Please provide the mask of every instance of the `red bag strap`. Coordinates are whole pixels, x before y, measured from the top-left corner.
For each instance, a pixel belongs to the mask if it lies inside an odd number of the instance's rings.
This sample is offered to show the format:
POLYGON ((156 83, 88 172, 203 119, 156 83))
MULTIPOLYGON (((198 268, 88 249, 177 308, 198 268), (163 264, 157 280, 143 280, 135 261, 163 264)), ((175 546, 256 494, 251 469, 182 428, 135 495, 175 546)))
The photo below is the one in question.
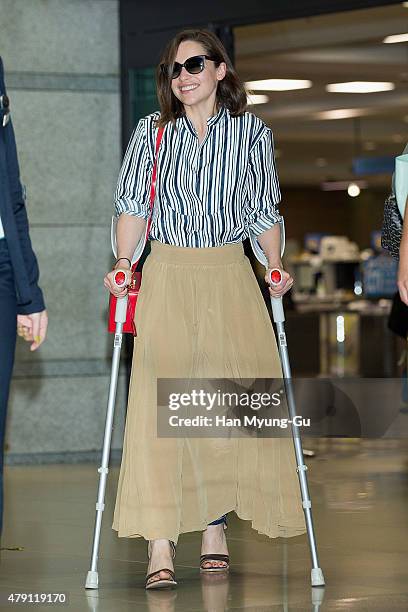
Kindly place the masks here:
MULTIPOLYGON (((150 194, 150 213, 147 221, 145 235, 144 246, 146 245, 148 238, 150 230, 152 218, 153 208, 155 196, 155 190, 157 170, 157 161, 160 144, 163 135, 164 129, 162 126, 158 131, 156 139, 155 153, 155 157, 152 176, 152 180, 150 194)), ((141 258, 139 258, 132 267, 132 272, 134 272, 141 258)))
POLYGON ((147 223, 145 242, 146 243, 150 230, 155 194, 155 189, 157 170, 157 160, 160 144, 164 130, 162 126, 158 131, 156 140, 155 157, 154 165, 153 169, 152 180, 150 195, 150 214, 147 223))

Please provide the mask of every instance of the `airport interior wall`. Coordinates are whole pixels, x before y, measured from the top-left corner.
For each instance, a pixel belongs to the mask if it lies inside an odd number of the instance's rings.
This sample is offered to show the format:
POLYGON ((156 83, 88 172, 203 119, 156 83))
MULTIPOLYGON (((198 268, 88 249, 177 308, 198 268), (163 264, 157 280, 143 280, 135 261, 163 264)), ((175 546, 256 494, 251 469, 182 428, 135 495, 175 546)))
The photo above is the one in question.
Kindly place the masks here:
MULTIPOLYGON (((114 0, 0 0, 1 27, 0 52, 3 59, 20 162, 21 178, 26 187, 32 242, 40 264, 40 284, 44 292, 49 316, 49 329, 47 341, 36 353, 31 353, 22 339, 18 339, 16 362, 9 406, 6 460, 10 463, 22 462, 79 460, 94 453, 101 446, 106 406, 112 337, 105 332, 107 297, 102 281, 105 272, 112 264, 110 244, 110 223, 113 195, 121 159, 118 1, 114 0)), ((125 407, 125 378, 123 373, 119 381, 117 417, 112 448, 120 448, 125 407)))

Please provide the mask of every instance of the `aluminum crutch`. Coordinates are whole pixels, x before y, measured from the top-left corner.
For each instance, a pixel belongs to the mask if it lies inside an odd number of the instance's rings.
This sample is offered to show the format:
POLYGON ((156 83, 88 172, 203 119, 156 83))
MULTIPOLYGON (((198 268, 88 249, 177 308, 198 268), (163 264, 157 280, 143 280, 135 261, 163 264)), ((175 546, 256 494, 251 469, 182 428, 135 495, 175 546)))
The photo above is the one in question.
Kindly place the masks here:
MULTIPOLYGON (((297 470, 301 492, 302 502, 305 517, 312 562, 311 577, 311 587, 323 587, 325 584, 323 572, 319 565, 317 549, 312 515, 311 504, 306 473, 307 467, 304 462, 302 446, 298 425, 294 420, 296 416, 296 409, 292 383, 291 371, 288 353, 284 323, 285 319, 283 306, 281 297, 277 298, 271 296, 271 302, 273 317, 277 330, 279 351, 284 379, 285 388, 297 465, 297 470)), ((268 271, 268 261, 256 238, 251 235, 251 245, 258 260, 268 271)), ((282 273, 278 268, 270 271, 270 284, 278 285, 282 279, 282 273)), ((284 228, 281 224, 281 257, 284 250, 284 228)))
MULTIPOLYGON (((117 386, 123 331, 123 325, 126 320, 127 304, 128 298, 126 294, 124 297, 117 299, 115 314, 115 328, 112 363, 109 391, 107 408, 101 466, 98 470, 100 475, 98 493, 96 507, 96 515, 92 550, 91 565, 90 569, 87 574, 85 586, 86 589, 98 589, 98 557, 102 519, 105 503, 104 503, 110 451, 113 421, 114 415, 117 386)), ((125 273, 119 270, 114 276, 114 281, 118 287, 123 287, 126 281, 126 277, 125 273)))

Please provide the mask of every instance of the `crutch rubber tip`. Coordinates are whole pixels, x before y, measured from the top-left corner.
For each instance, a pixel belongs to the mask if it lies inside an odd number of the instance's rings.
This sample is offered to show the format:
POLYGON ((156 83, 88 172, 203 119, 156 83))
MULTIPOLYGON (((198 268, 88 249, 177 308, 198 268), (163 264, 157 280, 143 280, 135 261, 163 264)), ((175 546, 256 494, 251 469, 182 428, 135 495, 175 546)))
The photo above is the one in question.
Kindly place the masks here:
POLYGON ((114 281, 117 286, 120 287, 124 285, 126 281, 126 276, 124 272, 123 271, 119 271, 114 274, 114 281))
POLYGON ((88 571, 85 586, 86 589, 98 589, 98 572, 96 571, 88 571))
POLYGON ((312 601, 312 605, 318 607, 323 603, 325 592, 325 588, 323 587, 319 587, 313 588, 312 586, 312 598, 311 596, 312 601))
POLYGON ((323 573, 321 569, 322 568, 313 568, 311 571, 311 583, 312 587, 321 587, 325 586, 325 583, 323 573))

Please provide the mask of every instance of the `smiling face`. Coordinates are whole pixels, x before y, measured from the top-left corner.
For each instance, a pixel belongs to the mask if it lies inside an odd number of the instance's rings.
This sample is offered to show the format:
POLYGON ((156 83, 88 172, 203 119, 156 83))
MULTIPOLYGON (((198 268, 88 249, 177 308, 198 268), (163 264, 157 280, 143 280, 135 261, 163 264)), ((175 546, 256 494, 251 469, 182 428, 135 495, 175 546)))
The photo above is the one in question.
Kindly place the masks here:
MULTIPOLYGON (((226 64, 222 62, 217 68, 215 62, 205 59, 205 66, 203 71, 197 74, 191 74, 183 67, 179 76, 172 80, 171 87, 174 94, 180 101, 183 105, 191 107, 211 99, 215 99, 218 82, 223 79, 226 73, 226 64)), ((175 59, 175 62, 182 64, 189 58, 198 55, 210 55, 201 44, 193 41, 183 41, 179 45, 175 59)))

